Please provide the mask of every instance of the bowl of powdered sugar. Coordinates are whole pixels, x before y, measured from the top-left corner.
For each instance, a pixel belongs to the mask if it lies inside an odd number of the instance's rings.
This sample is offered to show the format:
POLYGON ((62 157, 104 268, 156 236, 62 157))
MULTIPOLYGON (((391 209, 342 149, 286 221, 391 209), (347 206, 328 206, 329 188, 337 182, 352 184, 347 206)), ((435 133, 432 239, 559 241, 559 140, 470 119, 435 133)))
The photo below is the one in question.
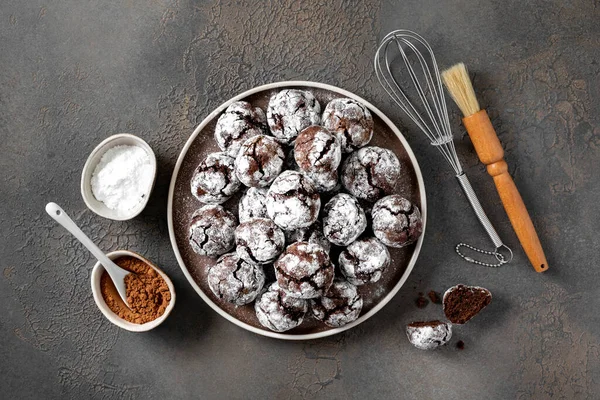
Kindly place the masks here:
POLYGON ((135 217, 145 208, 153 188, 156 176, 156 159, 153 151, 147 143, 140 138, 130 134, 118 134, 110 137, 101 142, 91 153, 84 166, 81 181, 81 190, 84 201, 90 210, 103 217, 115 220, 127 220, 135 217))

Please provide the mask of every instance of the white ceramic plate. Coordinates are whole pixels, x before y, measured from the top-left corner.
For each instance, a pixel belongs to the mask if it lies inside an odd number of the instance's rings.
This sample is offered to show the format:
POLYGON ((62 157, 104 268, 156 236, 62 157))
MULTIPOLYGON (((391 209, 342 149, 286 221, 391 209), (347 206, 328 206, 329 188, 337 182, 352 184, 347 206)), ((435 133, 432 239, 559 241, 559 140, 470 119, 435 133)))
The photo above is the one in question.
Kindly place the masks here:
MULTIPOLYGON (((255 333, 275 338, 290 340, 302 340, 319 338, 336 334, 352 328, 372 317, 386 304, 391 300, 404 284, 412 270, 419 254, 424 237, 427 213, 426 196, 422 175, 416 159, 409 145, 397 127, 380 111, 368 102, 348 91, 327 84, 303 81, 287 81, 260 86, 245 92, 229 100, 210 113, 194 131, 183 148, 177 161, 170 184, 168 199, 168 228, 173 249, 181 269, 192 286, 205 302, 219 314, 238 326, 255 333), (371 144, 389 148, 395 152, 403 165, 404 171, 396 193, 401 194, 419 206, 423 220, 423 233, 416 243, 403 249, 390 249, 392 262, 381 281, 373 284, 360 286, 359 290, 364 301, 363 311, 357 320, 340 328, 330 328, 310 317, 297 328, 283 333, 272 332, 259 324, 254 313, 254 304, 238 307, 221 301, 209 290, 205 280, 207 268, 214 260, 196 255, 190 248, 187 239, 187 227, 193 211, 202 205, 192 196, 189 183, 195 167, 208 154, 219 150, 213 138, 214 126, 220 114, 232 103, 236 101, 245 100, 266 110, 266 105, 270 96, 285 88, 297 88, 311 91, 317 97, 323 109, 329 100, 339 97, 347 97, 359 101, 368 107, 375 119, 375 132, 371 144)), ((234 210, 239 197, 235 196, 223 205, 227 208, 234 210)), ((266 267, 265 272, 269 275, 266 267)))

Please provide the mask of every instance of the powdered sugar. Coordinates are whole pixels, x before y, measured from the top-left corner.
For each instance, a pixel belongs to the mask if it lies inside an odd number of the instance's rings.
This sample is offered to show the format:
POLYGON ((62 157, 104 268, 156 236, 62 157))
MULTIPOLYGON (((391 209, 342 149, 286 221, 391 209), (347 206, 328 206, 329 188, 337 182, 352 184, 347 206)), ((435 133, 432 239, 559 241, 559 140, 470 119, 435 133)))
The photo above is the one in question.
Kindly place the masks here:
POLYGON ((234 171, 234 167, 235 159, 222 152, 216 152, 208 155, 200 164, 197 168, 192 178, 191 185, 192 194, 200 201, 207 204, 220 204, 224 202, 238 190, 241 185, 234 171))
POLYGON ((391 195, 383 198, 376 202, 372 210, 373 229, 375 236, 387 246, 400 248, 412 243, 418 239, 422 232, 422 224, 421 215, 418 207, 412 205, 412 203, 399 195, 391 195))
POLYGON ((386 194, 391 193, 398 179, 401 169, 399 160, 391 150, 373 146, 364 147, 354 152, 347 158, 342 167, 342 174, 341 179, 344 186, 354 197, 374 202, 386 194))
POLYGON ((316 173, 331 172, 337 169, 341 161, 341 148, 338 139, 325 128, 318 126, 312 126, 305 129, 301 132, 296 140, 294 147, 294 156, 298 165, 303 171, 316 173))
POLYGON ((235 170, 237 178, 245 185, 251 187, 264 187, 269 185, 280 173, 283 167, 285 155, 281 147, 272 137, 264 135, 257 135, 244 142, 235 160, 235 170))
POLYGON ((207 276, 209 287, 216 296, 224 300, 237 305, 243 305, 253 302, 263 287, 265 280, 265 275, 262 267, 260 266, 248 263, 241 259, 234 253, 230 253, 220 257, 216 264, 210 267, 207 276))
POLYGON ((306 300, 291 297, 281 291, 277 283, 273 283, 268 289, 260 295, 255 304, 255 309, 257 317, 260 323, 267 328, 277 332, 282 332, 293 328, 301 324, 307 311, 308 307, 306 300))
POLYGON ((370 112, 366 107, 353 99, 345 98, 337 98, 328 103, 324 111, 322 121, 323 126, 335 133, 340 143, 343 153, 349 153, 368 144, 372 138, 374 122, 370 112))
POLYGON ((323 248, 316 244, 304 242, 298 242, 289 246, 274 264, 275 271, 279 287, 284 291, 291 296, 306 299, 320 297, 328 290, 332 283, 334 278, 334 267, 330 260, 329 255, 325 252, 323 248))
POLYGON ((239 257, 251 263, 258 264, 267 264, 272 262, 283 251, 285 244, 285 238, 283 232, 274 222, 269 219, 263 218, 255 218, 241 224, 235 229, 236 251, 239 257))
POLYGON ((411 344, 420 349, 425 350, 431 350, 446 344, 452 338, 452 324, 439 321, 431 321, 429 322, 417 322, 407 325, 406 332, 407 336, 411 344))
POLYGON ((254 218, 268 218, 266 207, 266 200, 267 188, 258 188, 250 187, 244 194, 240 200, 238 207, 238 217, 240 224, 254 218))
POLYGON ((292 230, 309 226, 316 221, 320 207, 320 198, 311 181, 300 173, 295 171, 285 171, 275 179, 267 194, 267 213, 272 220, 283 229, 292 230))
POLYGON ((237 222, 234 216, 220 205, 206 205, 195 212, 192 217, 190 224, 188 236, 190 245, 197 254, 214 257, 224 254, 233 248, 234 244, 234 231, 237 222))
POLYGON ((253 107, 248 103, 244 101, 239 101, 231 104, 219 118, 216 124, 214 136, 217 143, 221 150, 222 150, 232 157, 236 157, 244 141, 254 136, 261 134, 265 134, 267 130, 265 113, 258 107, 253 107))
POLYGON ((145 150, 137 146, 120 145, 111 148, 104 153, 92 174, 91 183, 92 193, 97 200, 102 202, 110 209, 122 212, 128 211, 139 205, 149 193, 154 175, 154 169, 150 157, 145 150))
POLYGON ((303 173, 309 178, 310 178, 314 185, 316 190, 320 193, 332 192, 340 187, 338 179, 338 173, 337 169, 331 172, 327 172, 303 173))
POLYGON ((342 279, 336 279, 326 294, 321 298, 310 300, 311 309, 316 319, 323 321, 327 325, 333 327, 338 327, 343 326, 357 319, 362 309, 363 301, 359 294, 356 286, 342 279))
POLYGON ((317 125, 320 121, 320 117, 321 109, 320 105, 312 93, 305 91, 293 89, 287 89, 279 92, 270 99, 267 111, 267 118, 270 129, 273 135, 282 143, 287 144, 291 143, 302 130, 311 125, 317 125))
POLYGON ((344 193, 340 193, 333 197, 324 207, 323 226, 323 232, 326 238, 334 244, 341 246, 347 246, 359 237, 365 229, 367 225, 367 219, 364 212, 355 198, 350 195, 344 193))
POLYGON ((293 231, 285 231, 284 234, 286 238, 286 243, 291 244, 295 242, 300 242, 302 241, 316 244, 320 246, 328 253, 329 253, 331 247, 331 243, 325 238, 323 234, 321 222, 317 221, 314 224, 306 228, 301 228, 297 230, 293 231))
POLYGON ((348 281, 356 285, 361 285, 367 283, 376 282, 381 278, 383 271, 390 265, 390 255, 388 250, 380 241, 373 237, 356 240, 351 244, 339 255, 339 263, 340 269, 348 281))

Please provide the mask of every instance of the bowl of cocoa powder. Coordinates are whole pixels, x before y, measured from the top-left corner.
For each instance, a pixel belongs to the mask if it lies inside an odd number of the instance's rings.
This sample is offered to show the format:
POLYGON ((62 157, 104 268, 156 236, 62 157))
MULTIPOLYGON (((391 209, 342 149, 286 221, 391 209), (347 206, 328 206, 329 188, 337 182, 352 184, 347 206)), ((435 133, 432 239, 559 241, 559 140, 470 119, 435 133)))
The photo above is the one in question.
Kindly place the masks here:
POLYGON ((135 332, 141 332, 150 330, 158 326, 167 318, 175 304, 175 292, 173 284, 165 273, 145 258, 133 252, 125 250, 117 250, 106 255, 117 264, 132 273, 125 277, 125 282, 129 307, 121 299, 110 277, 101 264, 96 262, 91 275, 91 283, 94 300, 102 313, 112 323, 124 329, 135 332))

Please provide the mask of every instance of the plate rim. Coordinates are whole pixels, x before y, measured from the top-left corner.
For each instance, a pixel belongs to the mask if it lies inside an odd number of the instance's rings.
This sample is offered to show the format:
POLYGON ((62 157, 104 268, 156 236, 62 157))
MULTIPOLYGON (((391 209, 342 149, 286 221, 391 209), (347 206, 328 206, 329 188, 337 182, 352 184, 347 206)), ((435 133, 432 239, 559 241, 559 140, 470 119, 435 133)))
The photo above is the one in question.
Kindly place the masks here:
POLYGON ((178 262, 179 266, 187 280, 204 301, 216 312, 230 322, 253 333, 268 337, 286 340, 311 340, 331 336, 350 329, 366 321, 378 312, 392 300, 405 283, 412 271, 420 253, 425 235, 427 216, 427 205, 425 187, 421 169, 410 145, 397 127, 385 114, 372 104, 356 94, 332 85, 310 81, 282 81, 261 85, 248 90, 233 97, 226 101, 209 113, 195 129, 187 140, 179 155, 172 174, 169 186, 167 210, 167 221, 171 246, 178 262), (259 92, 284 87, 302 87, 322 89, 335 92, 363 103, 387 125, 401 142, 411 161, 416 175, 419 190, 423 228, 407 267, 399 280, 390 292, 366 314, 362 315, 356 320, 344 326, 316 333, 293 335, 260 329, 239 320, 222 309, 209 298, 193 279, 184 262, 178 249, 173 224, 173 201, 175 185, 182 162, 193 142, 206 125, 225 110, 232 103, 259 92))

